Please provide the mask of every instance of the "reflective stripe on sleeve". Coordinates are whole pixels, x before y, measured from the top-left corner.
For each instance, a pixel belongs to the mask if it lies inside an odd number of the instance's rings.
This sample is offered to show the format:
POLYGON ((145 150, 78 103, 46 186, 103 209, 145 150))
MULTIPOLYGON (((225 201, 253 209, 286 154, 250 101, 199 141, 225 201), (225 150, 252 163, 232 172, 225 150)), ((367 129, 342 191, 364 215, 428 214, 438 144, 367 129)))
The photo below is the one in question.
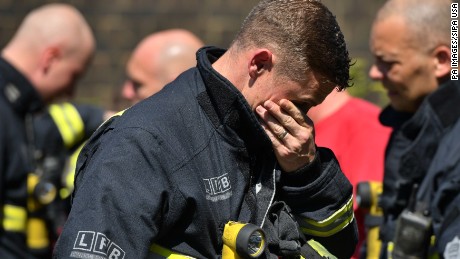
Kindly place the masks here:
POLYGON ((7 205, 4 205, 3 210, 4 217, 2 223, 3 227, 6 231, 19 232, 24 232, 26 231, 26 227, 27 213, 26 209, 22 207, 13 205, 7 205))
POLYGON ((150 251, 154 253, 153 257, 150 258, 159 258, 178 259, 186 259, 186 258, 190 259, 194 259, 194 257, 192 257, 180 254, 172 251, 157 244, 152 244, 150 248, 150 251))
POLYGON ((60 194, 63 199, 67 198, 73 190, 74 188, 74 181, 75 173, 77 162, 78 157, 84 145, 83 143, 70 157, 67 164, 65 169, 64 170, 64 174, 63 183, 64 187, 60 190, 60 194))
POLYGON ((298 222, 301 228, 302 232, 308 235, 322 237, 327 237, 332 235, 338 232, 347 226, 353 221, 354 217, 353 209, 353 205, 352 201, 353 197, 351 197, 347 203, 341 208, 328 218, 324 220, 320 221, 316 221, 302 217, 298 217, 298 222))
POLYGON ((74 145, 84 137, 84 123, 77 109, 72 104, 68 103, 63 103, 61 104, 52 104, 49 108, 49 112, 51 116, 56 124, 61 135, 66 148, 70 148, 74 145))
POLYGON ((337 259, 337 257, 330 253, 326 248, 316 241, 312 239, 306 242, 311 246, 309 247, 311 247, 321 256, 325 258, 332 259, 337 259))

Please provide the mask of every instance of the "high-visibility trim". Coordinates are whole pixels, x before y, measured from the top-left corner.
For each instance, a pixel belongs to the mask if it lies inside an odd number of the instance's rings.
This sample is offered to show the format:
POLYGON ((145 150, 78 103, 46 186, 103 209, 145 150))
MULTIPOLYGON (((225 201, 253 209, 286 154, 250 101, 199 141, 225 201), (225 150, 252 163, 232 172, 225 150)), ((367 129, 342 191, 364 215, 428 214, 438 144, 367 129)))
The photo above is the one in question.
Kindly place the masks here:
POLYGON ((49 106, 49 112, 57 126, 63 140, 64 144, 66 148, 70 148, 74 145, 84 137, 84 123, 77 109, 72 104, 68 103, 63 103, 61 104, 53 104, 49 106))
POLYGON ((60 195, 61 199, 65 199, 69 197, 71 194, 71 192, 66 188, 61 188, 59 191, 59 197, 60 195))
POLYGON ((312 239, 310 240, 307 241, 307 242, 310 246, 311 247, 321 256, 330 259, 337 259, 337 257, 332 254, 322 245, 316 241, 312 239))
POLYGON ((109 118, 112 118, 118 116, 124 115, 122 114, 129 108, 122 110, 116 113, 109 118))
POLYGON ((18 232, 25 232, 26 230, 27 212, 25 208, 18 206, 6 204, 3 208, 3 212, 4 216, 2 224, 3 225, 3 229, 7 231, 18 232))
POLYGON ((387 247, 387 254, 388 259, 393 259, 393 255, 392 255, 394 248, 394 243, 392 242, 388 242, 387 247))
POLYGON ((332 235, 338 232, 347 226, 354 220, 353 205, 352 201, 354 197, 351 197, 345 205, 328 218, 324 220, 320 221, 315 221, 310 219, 304 218, 300 218, 298 221, 302 231, 306 234, 309 235, 321 237, 327 237, 332 235))
POLYGON ((431 235, 430 240, 430 246, 434 247, 436 243, 436 236, 435 235, 431 235))
POLYGON ((27 243, 29 248, 36 249, 44 249, 48 247, 50 243, 50 241, 48 238, 48 230, 46 224, 44 220, 39 218, 29 218, 27 225, 27 243))
POLYGON ((163 247, 157 244, 152 244, 150 248, 150 251, 165 258, 172 259, 194 259, 194 257, 192 257, 180 254, 163 247))
POLYGON ((65 185, 67 189, 73 190, 75 173, 78 157, 84 145, 82 144, 79 148, 73 152, 69 159, 68 165, 65 172, 65 185))
POLYGON ((74 181, 77 162, 78 157, 84 145, 83 143, 79 148, 72 153, 64 170, 63 184, 63 188, 60 189, 60 196, 63 200, 70 196, 74 188, 74 181))
POLYGON ((432 235, 430 239, 430 251, 433 250, 433 254, 428 255, 428 259, 440 259, 440 256, 438 252, 433 249, 431 249, 431 248, 435 247, 436 241, 436 236, 434 235, 432 235))

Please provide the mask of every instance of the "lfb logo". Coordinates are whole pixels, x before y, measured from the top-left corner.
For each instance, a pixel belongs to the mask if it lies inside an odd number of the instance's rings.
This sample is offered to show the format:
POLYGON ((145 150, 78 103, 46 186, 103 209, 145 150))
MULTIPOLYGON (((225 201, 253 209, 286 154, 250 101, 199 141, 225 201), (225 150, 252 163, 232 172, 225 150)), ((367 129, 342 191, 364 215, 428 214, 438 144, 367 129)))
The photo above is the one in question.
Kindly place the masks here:
POLYGON ((210 195, 216 195, 225 192, 231 188, 229 179, 227 174, 224 174, 224 175, 217 177, 206 179, 204 179, 205 183, 206 193, 210 195))
MULTIPOLYGON (((116 244, 107 238, 105 234, 91 231, 79 231, 74 245, 74 250, 78 250, 96 254, 102 255, 103 258, 116 259, 123 259, 126 253, 116 244)), ((72 251, 71 256, 82 258, 82 253, 87 254, 83 252, 72 251)))

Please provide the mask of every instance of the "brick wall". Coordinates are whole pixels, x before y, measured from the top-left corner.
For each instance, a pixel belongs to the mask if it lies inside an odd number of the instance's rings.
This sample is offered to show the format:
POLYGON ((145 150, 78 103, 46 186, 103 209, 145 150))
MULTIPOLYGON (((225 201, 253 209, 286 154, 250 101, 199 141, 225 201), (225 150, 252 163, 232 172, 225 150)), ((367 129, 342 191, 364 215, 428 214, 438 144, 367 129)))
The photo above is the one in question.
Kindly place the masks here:
MULTIPOLYGON (((158 30, 176 27, 180 27, 190 30, 203 39, 206 44, 225 47, 229 45, 241 22, 258 0, 63 0, 59 1, 45 0, 0 0, 0 47, 3 47, 12 35, 22 19, 28 11, 44 3, 61 2, 73 4, 85 15, 95 33, 97 44, 97 49, 93 62, 81 82, 76 96, 78 101, 101 105, 107 108, 113 108, 124 107, 119 102, 119 91, 124 78, 124 65, 132 49, 145 36, 158 30)), ((368 30, 375 9, 383 0, 376 1, 356 0, 322 0, 337 16, 343 30, 352 55, 365 56, 367 52, 368 30)))

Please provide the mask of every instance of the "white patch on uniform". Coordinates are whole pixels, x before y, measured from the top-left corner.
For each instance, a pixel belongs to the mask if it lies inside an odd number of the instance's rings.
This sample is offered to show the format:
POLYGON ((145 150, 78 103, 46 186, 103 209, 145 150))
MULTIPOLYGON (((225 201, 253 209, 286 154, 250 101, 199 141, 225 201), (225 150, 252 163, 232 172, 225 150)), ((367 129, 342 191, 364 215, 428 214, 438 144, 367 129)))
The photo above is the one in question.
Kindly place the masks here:
POLYGON ((203 179, 205 187, 206 195, 206 199, 214 202, 227 199, 232 195, 230 180, 228 174, 223 174, 223 175, 216 177, 211 178, 203 179))
POLYGON ((5 96, 6 96, 8 100, 12 103, 14 103, 20 98, 21 94, 20 92, 15 85, 11 84, 8 84, 4 89, 5 96))
POLYGON ((77 235, 77 237, 74 244, 74 249, 82 250, 87 251, 91 251, 92 247, 94 242, 95 232, 91 231, 79 231, 77 235))
POLYGON ((262 188, 262 185, 259 181, 256 185, 256 194, 258 194, 262 188))
POLYGON ((455 238, 447 244, 443 255, 445 259, 460 259, 460 240, 456 235, 455 238))
POLYGON ((103 258, 118 259, 124 259, 126 254, 124 250, 108 238, 105 234, 97 232, 91 231, 79 231, 76 238, 73 249, 69 257, 80 258, 84 258, 99 259, 103 258))

